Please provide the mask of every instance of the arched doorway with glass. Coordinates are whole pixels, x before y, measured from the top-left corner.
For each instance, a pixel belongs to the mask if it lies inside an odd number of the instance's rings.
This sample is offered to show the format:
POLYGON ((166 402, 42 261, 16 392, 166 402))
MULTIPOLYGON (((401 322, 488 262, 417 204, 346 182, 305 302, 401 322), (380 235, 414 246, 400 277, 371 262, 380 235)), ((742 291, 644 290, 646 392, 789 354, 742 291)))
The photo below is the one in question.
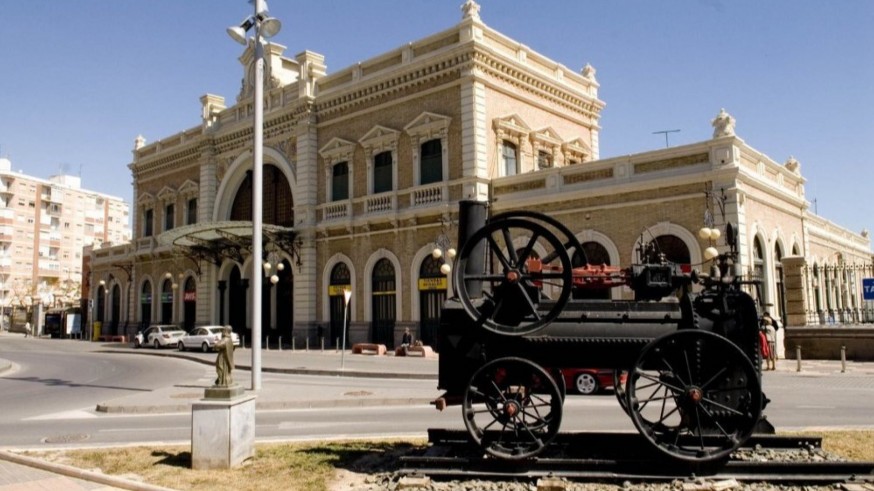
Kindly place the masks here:
POLYGON ((182 298, 183 306, 183 327, 187 332, 194 328, 196 320, 196 313, 197 299, 196 290, 197 286, 193 277, 188 277, 184 283, 182 298))
POLYGON ((446 275, 441 272, 440 268, 444 262, 442 259, 436 259, 430 254, 425 257, 420 266, 418 283, 420 316, 419 338, 425 345, 437 347, 437 336, 440 320, 440 315, 443 304, 446 300, 448 284, 446 275))
MULTIPOLYGON (((328 288, 329 308, 329 314, 330 324, 327 342, 332 346, 339 346, 343 339, 344 321, 347 317, 344 294, 346 290, 351 291, 351 273, 348 265, 344 262, 338 262, 331 270, 328 288)), ((348 344, 349 337, 347 332, 345 338, 348 344)))
POLYGON ((394 348, 394 330, 396 319, 396 279, 394 266, 388 258, 382 258, 375 264, 371 278, 372 290, 371 308, 372 320, 372 329, 371 338, 375 344, 383 344, 388 348, 394 348))
POLYGON ((232 267, 227 280, 227 301, 225 304, 228 310, 228 323, 232 326, 232 331, 237 333, 238 335, 250 338, 249 327, 246 322, 247 314, 247 302, 248 280, 243 278, 239 266, 235 264, 232 267))
POLYGON ((173 284, 172 279, 165 279, 162 284, 161 295, 161 313, 160 320, 161 324, 172 324, 173 320, 173 284))
MULTIPOLYGON (((275 309, 271 310, 270 305, 262 305, 262 315, 265 310, 268 314, 275 313, 274 322, 261 324, 265 326, 269 325, 273 328, 274 336, 290 342, 294 333, 293 308, 293 273, 290 262, 283 258, 269 279, 269 286, 274 292, 270 295, 264 295, 275 301, 275 309)), ((264 292, 271 291, 265 288, 264 292)))
POLYGON ((748 292, 756 301, 760 308, 764 308, 768 304, 766 292, 767 278, 765 273, 764 248, 760 236, 755 236, 753 241, 752 256, 752 266, 749 273, 749 281, 758 282, 758 288, 754 284, 748 288, 748 292))
POLYGON ((784 274, 782 263, 783 251, 779 241, 775 245, 773 257, 774 263, 775 292, 777 301, 775 307, 776 312, 771 312, 775 319, 780 319, 782 325, 786 325, 785 313, 786 311, 785 297, 784 274))
POLYGON ((152 288, 150 280, 147 280, 143 282, 140 292, 140 297, 139 301, 140 305, 140 330, 147 328, 152 322, 152 288))
POLYGON ((111 307, 110 318, 110 328, 108 332, 118 335, 125 334, 120 331, 120 323, 121 315, 120 317, 121 303, 121 287, 116 282, 111 289, 111 302, 110 309, 111 307))

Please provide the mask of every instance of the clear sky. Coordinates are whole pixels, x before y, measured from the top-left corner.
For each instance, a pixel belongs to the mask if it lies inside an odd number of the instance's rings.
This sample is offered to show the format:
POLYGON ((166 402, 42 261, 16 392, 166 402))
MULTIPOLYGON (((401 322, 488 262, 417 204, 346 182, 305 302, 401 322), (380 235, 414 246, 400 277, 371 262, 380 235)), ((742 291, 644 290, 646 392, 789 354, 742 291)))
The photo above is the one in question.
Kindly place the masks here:
MULTIPOLYGON (((655 131, 680 129, 668 137, 672 146, 711 138, 710 121, 723 107, 737 119, 736 132, 746 143, 781 163, 791 155, 800 161, 808 199, 819 214, 855 232, 874 229, 872 141, 874 133, 874 1, 760 0, 481 0, 481 17, 487 25, 575 71, 589 63, 596 67, 601 99, 608 104, 602 114, 601 158, 664 148, 665 136, 655 131)), ((0 0, 0 155, 12 159, 14 169, 42 178, 62 172, 82 176, 83 187, 132 200, 129 165, 135 137, 141 133, 149 143, 200 124, 200 96, 207 93, 223 96, 231 106, 239 90, 243 71, 238 59, 244 49, 226 36, 225 27, 238 23, 253 10, 246 0, 0 0)), ((307 49, 325 55, 329 73, 453 26, 460 21, 462 0, 268 0, 271 15, 281 19, 283 28, 273 41, 286 46, 288 57, 307 49)))

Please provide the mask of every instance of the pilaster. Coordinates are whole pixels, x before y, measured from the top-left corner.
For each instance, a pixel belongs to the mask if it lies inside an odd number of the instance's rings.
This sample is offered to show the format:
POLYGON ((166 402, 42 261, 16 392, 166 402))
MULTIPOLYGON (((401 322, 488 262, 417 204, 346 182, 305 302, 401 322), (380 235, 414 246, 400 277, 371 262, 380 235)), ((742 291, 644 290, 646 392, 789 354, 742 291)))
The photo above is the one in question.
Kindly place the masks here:
POLYGON ((807 296, 805 292, 806 278, 805 280, 806 261, 804 257, 798 256, 782 257, 782 263, 783 267, 786 308, 786 319, 787 325, 795 327, 807 325, 807 296))

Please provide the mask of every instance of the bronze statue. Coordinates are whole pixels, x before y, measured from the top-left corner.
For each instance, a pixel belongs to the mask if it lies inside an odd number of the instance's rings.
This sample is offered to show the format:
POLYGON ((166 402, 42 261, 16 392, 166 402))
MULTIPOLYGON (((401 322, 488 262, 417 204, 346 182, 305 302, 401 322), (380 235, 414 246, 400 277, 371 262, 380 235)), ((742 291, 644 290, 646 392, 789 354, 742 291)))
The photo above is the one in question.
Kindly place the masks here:
POLYGON ((231 337, 231 330, 229 326, 225 326, 222 332, 222 338, 216 343, 215 348, 218 353, 215 365, 216 366, 217 378, 215 382, 215 386, 220 386, 227 387, 233 384, 231 373, 234 367, 234 348, 233 341, 231 337))

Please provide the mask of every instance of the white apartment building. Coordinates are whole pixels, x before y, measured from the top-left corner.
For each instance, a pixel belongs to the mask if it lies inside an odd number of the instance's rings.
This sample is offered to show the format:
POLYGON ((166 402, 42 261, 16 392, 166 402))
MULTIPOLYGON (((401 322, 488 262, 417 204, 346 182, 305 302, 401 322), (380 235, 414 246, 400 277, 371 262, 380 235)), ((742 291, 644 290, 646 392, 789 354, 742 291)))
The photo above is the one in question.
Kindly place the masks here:
POLYGON ((27 309, 38 303, 45 308, 78 306, 81 296, 83 248, 122 243, 130 240, 129 206, 120 198, 81 188, 81 177, 68 175, 55 175, 46 180, 27 175, 20 171, 13 171, 9 158, 0 158, 0 305, 5 309, 27 309))

